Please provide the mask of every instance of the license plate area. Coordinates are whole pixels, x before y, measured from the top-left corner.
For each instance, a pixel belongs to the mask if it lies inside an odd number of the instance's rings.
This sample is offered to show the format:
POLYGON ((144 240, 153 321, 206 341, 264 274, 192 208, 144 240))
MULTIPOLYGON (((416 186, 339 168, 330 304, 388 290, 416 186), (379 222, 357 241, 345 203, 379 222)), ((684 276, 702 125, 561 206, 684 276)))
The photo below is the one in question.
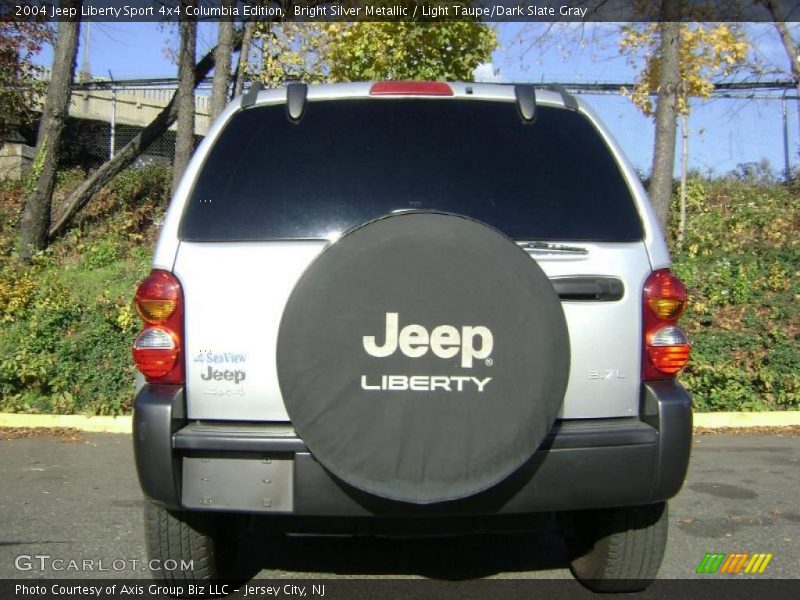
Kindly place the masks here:
POLYGON ((186 508, 195 509, 282 513, 292 513, 294 504, 293 483, 293 455, 215 454, 211 453, 200 456, 185 456, 182 460, 182 503, 186 508))

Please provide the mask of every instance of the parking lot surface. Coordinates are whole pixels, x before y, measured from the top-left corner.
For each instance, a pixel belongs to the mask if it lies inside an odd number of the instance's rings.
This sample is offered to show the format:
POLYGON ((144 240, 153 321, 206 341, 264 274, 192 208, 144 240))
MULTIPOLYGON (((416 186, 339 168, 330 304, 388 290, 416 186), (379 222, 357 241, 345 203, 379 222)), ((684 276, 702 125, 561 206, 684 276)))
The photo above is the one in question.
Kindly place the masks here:
MULTIPOLYGON (((130 435, 61 432, 56 435, 1 433, 0 448, 0 578, 150 578, 141 565, 146 561, 141 513, 144 500, 137 484, 130 435), (77 561, 79 569, 69 569, 70 561, 77 561)), ((800 572, 800 507, 797 482, 800 477, 800 435, 696 435, 688 478, 683 490, 670 504, 670 536, 660 577, 674 579, 743 576, 697 574, 696 569, 707 552, 772 553, 773 557, 761 578, 796 578, 800 572)), ((510 535, 489 534, 443 538, 402 539, 349 537, 265 536, 256 523, 254 539, 243 549, 250 573, 261 578, 427 578, 461 582, 484 578, 521 579, 525 578, 570 579, 564 548, 554 521, 545 519, 531 531, 510 535)))

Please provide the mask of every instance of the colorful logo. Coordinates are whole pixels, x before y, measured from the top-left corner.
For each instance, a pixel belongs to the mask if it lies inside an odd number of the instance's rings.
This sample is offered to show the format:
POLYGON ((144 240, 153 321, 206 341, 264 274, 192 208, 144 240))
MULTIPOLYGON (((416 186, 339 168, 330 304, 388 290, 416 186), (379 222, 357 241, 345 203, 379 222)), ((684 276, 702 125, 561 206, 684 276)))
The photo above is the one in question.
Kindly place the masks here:
POLYGON ((716 573, 727 574, 737 574, 741 573, 750 574, 759 574, 764 573, 769 563, 773 557, 773 553, 754 553, 740 552, 738 553, 706 553, 696 571, 697 573, 706 574, 712 574, 716 573))

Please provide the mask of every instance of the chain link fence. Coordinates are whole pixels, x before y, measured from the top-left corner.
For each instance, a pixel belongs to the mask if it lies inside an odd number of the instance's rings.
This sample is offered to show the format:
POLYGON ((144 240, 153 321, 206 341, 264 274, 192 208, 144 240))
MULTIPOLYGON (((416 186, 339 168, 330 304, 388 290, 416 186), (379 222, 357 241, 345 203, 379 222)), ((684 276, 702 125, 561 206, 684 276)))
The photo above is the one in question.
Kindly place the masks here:
MULTIPOLYGON (((794 89, 770 94, 766 90, 746 93, 719 93, 708 99, 692 99, 687 120, 679 118, 676 148, 676 177, 680 170, 681 152, 684 125, 688 122, 687 133, 688 153, 687 170, 701 175, 716 176, 732 175, 743 178, 788 179, 800 168, 800 124, 799 99, 794 89)), ((644 116, 628 98, 619 93, 599 92, 575 90, 574 93, 587 102, 600 116, 641 176, 647 178, 652 167, 655 126, 652 118, 644 116)))
MULTIPOLYGON (((81 86, 71 94, 70 115, 60 153, 60 164, 65 167, 94 168, 111 158, 137 135, 167 106, 176 89, 171 85, 146 86, 140 85, 118 85, 101 83, 91 86, 81 86)), ((157 162, 168 164, 173 160, 175 141, 175 124, 159 136, 137 160, 137 164, 157 162)), ((206 87, 201 87, 195 95, 195 136, 198 143, 207 132, 210 124, 210 95, 206 87)))

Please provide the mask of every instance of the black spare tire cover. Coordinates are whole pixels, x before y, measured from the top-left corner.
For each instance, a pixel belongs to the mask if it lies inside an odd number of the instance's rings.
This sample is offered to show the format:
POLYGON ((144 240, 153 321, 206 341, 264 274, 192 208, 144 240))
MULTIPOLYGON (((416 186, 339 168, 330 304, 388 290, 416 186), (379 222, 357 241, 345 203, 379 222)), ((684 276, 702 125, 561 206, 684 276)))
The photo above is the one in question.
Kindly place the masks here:
POLYGON ((299 279, 284 310, 278 337, 277 364, 280 388, 292 424, 313 455, 333 474, 356 488, 384 498, 421 504, 459 499, 478 493, 505 478, 529 459, 549 432, 563 399, 568 378, 570 353, 567 327, 560 302, 542 269, 518 245, 484 224, 453 214, 411 212, 382 217, 348 233, 323 251, 299 279))

